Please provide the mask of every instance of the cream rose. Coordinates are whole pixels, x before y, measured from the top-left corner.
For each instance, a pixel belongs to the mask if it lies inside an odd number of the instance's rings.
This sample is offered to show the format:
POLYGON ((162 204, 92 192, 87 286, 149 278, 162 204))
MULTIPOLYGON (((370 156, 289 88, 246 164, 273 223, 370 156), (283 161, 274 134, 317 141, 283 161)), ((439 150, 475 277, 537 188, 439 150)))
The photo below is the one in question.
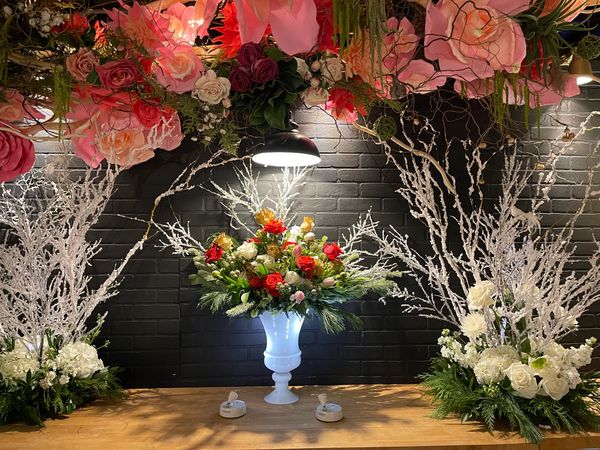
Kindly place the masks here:
POLYGON ((334 84, 334 83, 343 79, 345 70, 343 62, 341 58, 337 57, 333 57, 331 58, 323 58, 321 61, 321 69, 322 75, 329 84, 334 84))
POLYGON ((255 244, 251 242, 243 242, 236 250, 236 255, 246 260, 250 260, 254 258, 257 254, 258 250, 255 244))
POLYGON ((468 305, 470 310, 480 310, 484 308, 492 306, 495 303, 492 296, 496 289, 496 286, 490 281, 483 281, 478 283, 470 289, 468 293, 467 298, 468 305))
POLYGON ((231 86, 230 81, 226 78, 222 77, 218 77, 216 73, 212 70, 208 70, 196 81, 193 96, 198 99, 207 103, 215 105, 228 98, 231 86))
POLYGON ((284 277, 284 281, 288 284, 292 285, 296 285, 300 283, 302 279, 299 274, 293 271, 288 271, 284 277))
POLYGON ((531 399, 538 393, 538 385, 535 377, 535 373, 533 369, 527 365, 522 363, 513 363, 509 368, 504 371, 505 375, 507 376, 511 383, 512 388, 516 391, 518 395, 524 398, 531 399))
POLYGON ((548 374, 548 375, 544 377, 540 383, 540 387, 543 393, 548 396, 557 401, 564 397, 569 391, 569 382, 567 378, 561 377, 557 375, 552 375, 548 374))
POLYGON ((305 234, 303 240, 306 242, 311 242, 315 240, 316 239, 316 235, 312 232, 310 232, 305 234))
POLYGON ((471 340, 474 340, 486 332, 487 326, 485 318, 483 314, 479 313, 470 313, 463 317, 461 323, 461 332, 471 340))
POLYGON ((321 105, 326 103, 329 97, 329 93, 326 89, 319 87, 311 87, 301 92, 301 98, 306 105, 312 106, 321 105))

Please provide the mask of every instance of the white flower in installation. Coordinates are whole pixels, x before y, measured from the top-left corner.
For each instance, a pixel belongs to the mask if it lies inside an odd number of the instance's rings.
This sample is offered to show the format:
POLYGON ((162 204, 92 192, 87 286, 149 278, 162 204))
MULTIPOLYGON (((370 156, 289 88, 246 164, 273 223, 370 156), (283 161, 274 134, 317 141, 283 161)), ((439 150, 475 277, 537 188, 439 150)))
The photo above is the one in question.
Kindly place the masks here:
POLYGON ((316 239, 316 235, 312 232, 311 232, 304 234, 304 241, 307 242, 311 242, 315 240, 316 239))
POLYGON ((88 378, 98 371, 104 368, 103 362, 99 359, 96 348, 84 342, 76 342, 65 345, 59 352, 56 359, 57 367, 64 373, 76 378, 88 378))
POLYGON ((476 339, 485 333, 487 329, 486 321, 484 315, 480 313, 470 313, 463 317, 461 323, 461 329, 462 333, 466 336, 472 341, 476 339))
POLYGON ((557 401, 566 395, 569 391, 569 382, 567 378, 561 377, 557 374, 553 375, 549 374, 543 378, 539 385, 542 390, 541 393, 547 395, 553 399, 557 401))
POLYGON ((330 84, 334 84, 334 83, 343 79, 345 71, 344 64, 341 58, 337 57, 323 58, 321 60, 321 71, 324 79, 330 84))
POLYGON ((297 242, 298 238, 302 233, 300 226, 296 225, 293 225, 289 230, 288 240, 292 242, 297 242))
POLYGON ((302 279, 299 274, 293 271, 288 271, 285 276, 284 280, 287 284, 294 285, 301 283, 302 279))
POLYGON ((207 70, 196 82, 192 96, 209 104, 216 105, 228 98, 231 86, 230 81, 226 78, 217 76, 216 72, 212 70, 207 70))
POLYGON ((472 287, 470 289, 467 296, 468 305, 470 310, 480 310, 486 307, 490 307, 495 303, 492 296, 496 289, 496 286, 490 281, 483 281, 476 284, 472 287))
POLYGON ((480 384, 489 384, 501 381, 505 376, 504 371, 514 363, 519 361, 519 355, 515 348, 506 345, 502 345, 497 347, 485 349, 481 354, 479 360, 475 365, 473 369, 477 379, 480 384))
POLYGON ((301 98, 306 105, 313 106, 324 104, 326 103, 329 97, 329 91, 324 88, 320 87, 314 87, 312 86, 305 90, 301 94, 301 98))
POLYGON ((274 258, 269 255, 263 254, 256 256, 256 261, 251 264, 256 265, 263 264, 265 267, 270 268, 274 267, 275 263, 275 262, 274 258))
POLYGON ((579 348, 572 347, 566 351, 566 358, 569 364, 570 364, 576 368, 579 368, 587 365, 591 363, 591 359, 593 348, 586 345, 581 345, 579 348))
POLYGON ((56 372, 52 371, 49 371, 45 376, 39 383, 40 387, 45 390, 49 389, 52 385, 53 381, 56 377, 56 372))
POLYGON ((570 389, 575 389, 582 381, 581 377, 578 371, 574 368, 571 368, 563 372, 564 377, 567 379, 569 386, 570 389))
POLYGON ((33 375, 39 368, 39 363, 35 355, 30 351, 19 341, 16 342, 15 349, 7 353, 0 355, 0 373, 4 379, 26 381, 28 371, 33 375))
POLYGON ((522 363, 512 363, 504 372, 510 381, 511 383, 511 387, 516 391, 519 396, 529 399, 532 399, 538 393, 538 385, 535 376, 535 371, 527 365, 522 363))
POLYGON ((236 250, 236 255, 246 260, 251 260, 256 256, 258 251, 257 247, 254 243, 250 242, 243 242, 236 250))

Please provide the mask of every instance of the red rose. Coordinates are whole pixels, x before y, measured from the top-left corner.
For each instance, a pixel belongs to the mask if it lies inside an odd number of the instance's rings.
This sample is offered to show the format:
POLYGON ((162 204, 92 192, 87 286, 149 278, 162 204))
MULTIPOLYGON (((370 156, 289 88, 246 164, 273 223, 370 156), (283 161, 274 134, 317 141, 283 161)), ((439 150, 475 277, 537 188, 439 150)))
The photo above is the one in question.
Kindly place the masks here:
POLYGON ((275 234, 281 234, 286 231, 286 228, 281 220, 273 219, 265 223, 263 227, 263 231, 268 233, 275 234))
POLYGON ((315 267, 316 264, 315 259, 309 256, 299 256, 296 260, 296 265, 310 278, 312 277, 312 273, 315 267))
POLYGON ((326 254, 330 261, 333 261, 337 259, 343 252, 343 251, 339 246, 337 243, 334 242, 330 244, 324 244, 323 248, 323 252, 326 254))
POLYGON ((256 237, 254 237, 247 239, 246 242, 260 243, 260 239, 256 237))
POLYGON ((290 246, 295 246, 296 244, 296 242, 286 241, 281 247, 282 252, 285 249, 290 246))
POLYGON ((241 65, 249 68, 252 67, 255 62, 261 59, 265 58, 265 54, 261 46, 258 44, 250 42, 245 44, 241 46, 238 52, 237 59, 241 65))
POLYGON ((231 90, 238 92, 247 92, 251 89, 253 82, 250 74, 247 68, 239 66, 241 67, 235 67, 231 72, 229 76, 229 80, 231 84, 231 90))
POLYGON ((263 286, 263 281, 259 276, 255 276, 248 280, 250 285, 253 289, 261 289, 263 286))
POLYGON ((269 58, 264 58, 255 62, 252 66, 252 76, 254 81, 259 84, 264 84, 277 78, 279 73, 279 69, 277 63, 273 60, 269 58))
POLYGON ((88 29, 90 25, 86 17, 79 13, 75 13, 69 16, 61 25, 56 26, 51 29, 52 33, 56 34, 56 35, 67 32, 75 35, 80 36, 88 29))
POLYGON ((278 284, 284 284, 284 279, 280 273, 276 272, 268 275, 267 276, 264 281, 264 288, 274 297, 279 297, 280 294, 278 290, 278 284))
POLYGON ((151 128, 159 123, 162 117, 163 117, 163 113, 159 105, 155 101, 138 99, 133 103, 132 108, 133 112, 141 124, 147 128, 151 128))
POLYGON ((219 246, 215 244, 214 244, 207 250, 206 251, 204 257, 206 264, 218 261, 222 258, 223 253, 223 249, 219 246))
POLYGON ((117 60, 95 67, 101 82, 105 87, 115 90, 131 86, 131 85, 142 80, 141 74, 135 64, 130 60, 117 60))
MULTIPOLYGON (((0 131, 0 182, 11 181, 21 174, 27 173, 32 167, 35 159, 35 153, 33 143, 29 140, 12 133, 5 131, 0 131)), ((0 122, 0 127, 8 127, 7 124, 0 122)))

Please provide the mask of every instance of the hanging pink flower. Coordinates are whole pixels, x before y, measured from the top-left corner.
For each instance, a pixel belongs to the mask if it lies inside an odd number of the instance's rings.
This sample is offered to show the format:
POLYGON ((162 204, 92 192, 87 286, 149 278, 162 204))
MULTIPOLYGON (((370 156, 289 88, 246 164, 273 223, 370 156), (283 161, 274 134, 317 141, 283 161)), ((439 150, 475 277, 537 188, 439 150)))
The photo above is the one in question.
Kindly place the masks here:
POLYGON ((168 30, 171 34, 170 41, 179 44, 183 43, 193 45, 197 36, 202 37, 206 35, 210 20, 206 21, 201 17, 196 19, 196 9, 193 5, 187 7, 178 2, 171 5, 161 14, 169 20, 168 30))
MULTIPOLYGON (((29 140, 9 131, 0 130, 0 182, 10 181, 22 174, 29 172, 33 165, 35 158, 35 153, 33 143, 29 140)), ((9 124, 0 121, 0 128, 11 128, 9 124)))
POLYGON ((561 16, 562 21, 566 22, 570 22, 574 19, 591 3, 590 0, 570 0, 566 3, 565 0, 544 0, 543 4, 543 8, 540 14, 540 18, 546 16, 556 10, 558 6, 564 6, 568 5, 565 12, 561 16))
POLYGON ((349 78, 354 75, 361 77, 362 80, 372 85, 373 85, 377 76, 372 67, 369 43, 369 32, 366 30, 362 30, 355 34, 350 44, 346 49, 344 53, 344 57, 346 78, 349 78))
POLYGON ((408 92, 422 94, 431 92, 444 85, 446 81, 446 77, 437 73, 433 65, 426 61, 422 60, 413 60, 408 65, 397 77, 400 82, 404 85, 408 92))
POLYGON ((470 81, 455 80, 454 85, 454 90, 469 99, 478 99, 490 96, 493 92, 494 82, 493 78, 489 78, 485 79, 477 79, 470 81))
POLYGON ((203 65, 201 60, 195 52, 193 47, 183 44, 172 49, 165 47, 159 48, 154 69, 155 74, 158 81, 168 91, 180 94, 192 91, 203 69, 203 65))
POLYGON ((240 35, 242 43, 253 42, 257 43, 261 40, 268 25, 270 24, 273 36, 279 48, 288 55, 310 52, 317 44, 319 33, 319 25, 317 21, 317 10, 314 0, 235 0, 240 35))
POLYGON ((136 128, 127 128, 125 129, 116 129, 101 131, 96 138, 96 143, 100 152, 104 155, 107 161, 113 164, 128 168, 146 161, 150 159, 154 156, 154 150, 147 145, 143 130, 136 128))
POLYGON ((386 21, 386 28, 390 31, 383 39, 385 50, 383 61, 384 66, 394 72, 401 70, 413 57, 416 51, 420 39, 415 33, 414 27, 410 21, 405 17, 399 21, 394 16, 386 21))
POLYGON ((524 11, 529 7, 530 0, 441 0, 437 3, 429 2, 427 9, 425 32, 425 55, 428 60, 438 60, 441 70, 448 76, 470 81, 479 78, 490 78, 496 70, 517 73, 526 52, 525 38, 519 24, 507 16, 524 11))
POLYGON ((12 89, 8 89, 5 91, 0 91, 0 95, 4 96, 4 101, 0 100, 0 119, 5 122, 18 122, 27 119, 41 119, 45 116, 29 104, 27 102, 22 94, 16 90, 12 89))
POLYGON ((121 8, 115 8, 111 11, 105 11, 110 20, 106 25, 110 30, 121 33, 126 37, 149 51, 161 47, 163 42, 167 41, 172 37, 172 33, 169 29, 169 20, 158 12, 152 11, 145 6, 141 6, 138 2, 134 2, 131 7, 120 1, 121 8))
POLYGON ((565 98, 576 96, 581 92, 576 81, 578 77, 562 72, 552 72, 547 75, 546 83, 522 78, 517 79, 515 93, 515 84, 507 82, 504 89, 504 96, 508 104, 523 105, 525 101, 524 91, 526 86, 529 92, 529 108, 535 108, 545 106, 550 106, 559 104, 565 98))

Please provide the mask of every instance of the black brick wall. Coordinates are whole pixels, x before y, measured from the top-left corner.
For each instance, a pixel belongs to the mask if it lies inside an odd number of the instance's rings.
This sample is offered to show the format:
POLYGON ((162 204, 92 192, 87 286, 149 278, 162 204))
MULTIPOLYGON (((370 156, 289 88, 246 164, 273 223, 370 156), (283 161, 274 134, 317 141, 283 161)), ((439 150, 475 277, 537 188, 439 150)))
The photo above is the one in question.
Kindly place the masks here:
MULTIPOLYGON (((151 241, 128 267, 118 295, 102 308, 110 313, 102 335, 112 342, 102 356, 108 364, 118 365, 126 369, 122 376, 127 386, 190 386, 271 384, 270 373, 263 365, 264 336, 259 320, 234 320, 197 309, 198 290, 187 283, 187 275, 194 268, 189 261, 157 250, 151 241)), ((296 113, 302 132, 315 139, 324 160, 312 173, 302 192, 297 209, 300 216, 304 213, 315 215, 318 233, 327 234, 333 241, 369 207, 382 225, 391 224, 411 235, 417 246, 425 246, 426 230, 407 213, 406 207, 395 192, 397 177, 378 146, 360 140, 354 130, 345 126, 338 128, 330 118, 316 109, 296 113)), ((393 383, 414 382, 416 375, 427 368, 427 360, 437 353, 436 341, 442 325, 432 320, 402 314, 399 301, 389 301, 386 305, 368 299, 348 304, 348 308, 360 315, 365 324, 363 332, 348 331, 334 337, 323 334, 315 320, 306 322, 301 333, 302 364, 293 374, 292 382, 298 384, 393 383)), ((187 143, 184 148, 171 153, 161 152, 157 158, 122 175, 116 192, 106 212, 90 238, 103 238, 103 250, 93 263, 92 272, 101 278, 143 233, 143 224, 121 217, 128 214, 146 218, 154 197, 166 188, 183 167, 201 151, 199 144, 187 143)), ((218 230, 226 230, 228 223, 216 199, 200 190, 178 196, 161 210, 162 218, 169 217, 171 208, 202 239, 218 230)), ((556 116, 563 124, 545 118, 541 124, 540 138, 551 139, 560 136, 567 124, 575 125, 600 104, 600 87, 586 87, 579 98, 567 101, 556 116)), ((590 161, 587 156, 599 135, 595 132, 584 141, 573 143, 572 156, 561 161, 561 175, 568 179, 582 178, 590 161)), ((554 200, 548 208, 547 226, 562 220, 577 206, 574 200, 582 189, 561 181, 552 194, 554 200)), ((600 235, 599 202, 594 202, 576 232, 580 253, 589 252, 592 234, 600 235)), ((582 330, 573 339, 578 340, 593 334, 600 336, 600 305, 581 319, 582 330)), ((231 167, 211 173, 220 180, 231 178, 231 167)), ((459 133, 465 126, 458 121, 451 126, 459 133)), ((488 187, 492 196, 498 189, 492 184, 488 187)), ((261 176, 267 178, 271 171, 262 169, 261 176)), ((41 151, 52 152, 51 146, 44 146, 41 151)), ((524 151, 532 151, 533 147, 525 146, 524 151)), ((535 128, 530 136, 537 137, 535 128)))

